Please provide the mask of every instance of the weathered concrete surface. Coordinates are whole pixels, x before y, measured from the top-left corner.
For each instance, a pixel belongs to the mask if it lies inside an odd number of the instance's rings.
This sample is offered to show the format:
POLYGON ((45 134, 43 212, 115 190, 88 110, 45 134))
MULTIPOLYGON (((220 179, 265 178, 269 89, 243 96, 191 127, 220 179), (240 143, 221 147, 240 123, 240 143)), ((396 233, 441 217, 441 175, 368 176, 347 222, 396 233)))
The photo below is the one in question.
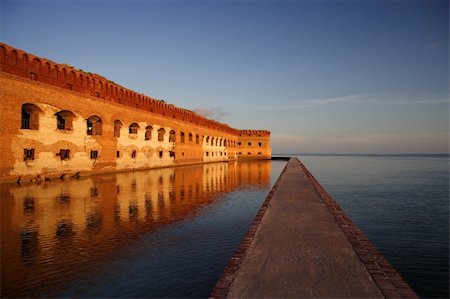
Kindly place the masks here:
POLYGON ((304 172, 296 158, 291 158, 266 211, 252 241, 228 290, 227 297, 234 298, 385 298, 382 294, 363 264, 358 258, 353 248, 344 234, 337 224, 304 172))

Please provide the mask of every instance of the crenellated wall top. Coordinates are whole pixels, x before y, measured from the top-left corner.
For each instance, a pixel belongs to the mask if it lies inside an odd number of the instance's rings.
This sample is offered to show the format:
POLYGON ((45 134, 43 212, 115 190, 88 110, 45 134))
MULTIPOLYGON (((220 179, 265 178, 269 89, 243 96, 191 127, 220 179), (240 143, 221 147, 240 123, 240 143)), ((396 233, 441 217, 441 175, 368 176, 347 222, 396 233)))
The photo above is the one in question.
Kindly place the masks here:
POLYGON ((246 137, 269 137, 270 135, 270 131, 266 130, 239 130, 239 136, 246 137))
POLYGON ((56 63, 50 60, 36 56, 19 49, 10 46, 4 43, 0 43, 0 70, 4 72, 73 91, 88 96, 100 98, 109 101, 159 114, 168 117, 188 122, 209 128, 235 135, 249 134, 259 136, 269 136, 271 132, 263 130, 239 130, 217 121, 206 118, 192 111, 178 107, 160 100, 144 95, 128 89, 100 75, 87 72, 69 65, 56 63))

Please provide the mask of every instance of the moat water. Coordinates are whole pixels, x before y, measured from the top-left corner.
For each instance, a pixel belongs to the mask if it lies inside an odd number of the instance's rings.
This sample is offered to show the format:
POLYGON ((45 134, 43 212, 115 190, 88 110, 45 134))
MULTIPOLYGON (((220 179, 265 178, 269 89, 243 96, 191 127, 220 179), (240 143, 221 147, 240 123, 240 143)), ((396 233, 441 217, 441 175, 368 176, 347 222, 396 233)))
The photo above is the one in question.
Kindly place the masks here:
POLYGON ((340 205, 350 217, 362 230, 421 298, 449 298, 449 155, 349 156, 300 155, 299 158, 340 205))
POLYGON ((1 297, 101 297, 105 298, 116 297, 142 298, 155 297, 207 297, 236 249, 270 190, 285 165, 285 161, 256 161, 252 162, 218 163, 115 174, 19 186, 15 185, 1 186, 1 297))

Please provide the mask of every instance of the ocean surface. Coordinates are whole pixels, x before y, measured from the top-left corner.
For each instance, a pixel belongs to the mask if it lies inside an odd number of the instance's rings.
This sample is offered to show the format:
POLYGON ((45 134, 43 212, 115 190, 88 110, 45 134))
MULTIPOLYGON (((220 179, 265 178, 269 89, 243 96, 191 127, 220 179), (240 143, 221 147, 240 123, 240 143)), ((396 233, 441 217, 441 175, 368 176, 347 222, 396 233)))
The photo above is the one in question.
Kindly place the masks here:
MULTIPOLYGON (((285 161, 254 161, 234 163, 219 163, 104 175, 78 179, 58 180, 37 184, 0 186, 1 238, 1 297, 107 298, 116 297, 131 298, 142 297, 207 297, 236 249, 268 193, 284 167, 285 161)), ((369 156, 297 155, 300 159, 417 293, 424 298, 448 298, 449 264, 449 156, 369 156)))
POLYGON ((246 162, 217 163, 95 176, 78 179, 58 180, 37 184, 0 186, 1 238, 1 297, 93 298, 208 297, 269 192, 285 165, 285 161, 254 161, 246 162))
POLYGON ((350 217, 362 230, 421 298, 449 298, 449 155, 439 155, 354 156, 346 155, 298 155, 299 158, 340 205, 350 217))

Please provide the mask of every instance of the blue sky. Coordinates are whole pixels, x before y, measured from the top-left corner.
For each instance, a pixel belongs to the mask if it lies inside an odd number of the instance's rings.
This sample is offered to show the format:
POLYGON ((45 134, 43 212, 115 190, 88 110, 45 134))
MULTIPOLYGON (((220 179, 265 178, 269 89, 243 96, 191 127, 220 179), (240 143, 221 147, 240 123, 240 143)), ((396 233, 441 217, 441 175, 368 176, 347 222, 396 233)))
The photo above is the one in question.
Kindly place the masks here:
POLYGON ((80 1, 2 0, 1 5, 1 40, 10 45, 61 63, 67 63, 81 69, 102 75, 128 88, 191 110, 195 110, 241 129, 269 129, 272 133, 273 153, 447 153, 449 139, 449 4, 447 0, 363 1, 147 1, 80 1))

